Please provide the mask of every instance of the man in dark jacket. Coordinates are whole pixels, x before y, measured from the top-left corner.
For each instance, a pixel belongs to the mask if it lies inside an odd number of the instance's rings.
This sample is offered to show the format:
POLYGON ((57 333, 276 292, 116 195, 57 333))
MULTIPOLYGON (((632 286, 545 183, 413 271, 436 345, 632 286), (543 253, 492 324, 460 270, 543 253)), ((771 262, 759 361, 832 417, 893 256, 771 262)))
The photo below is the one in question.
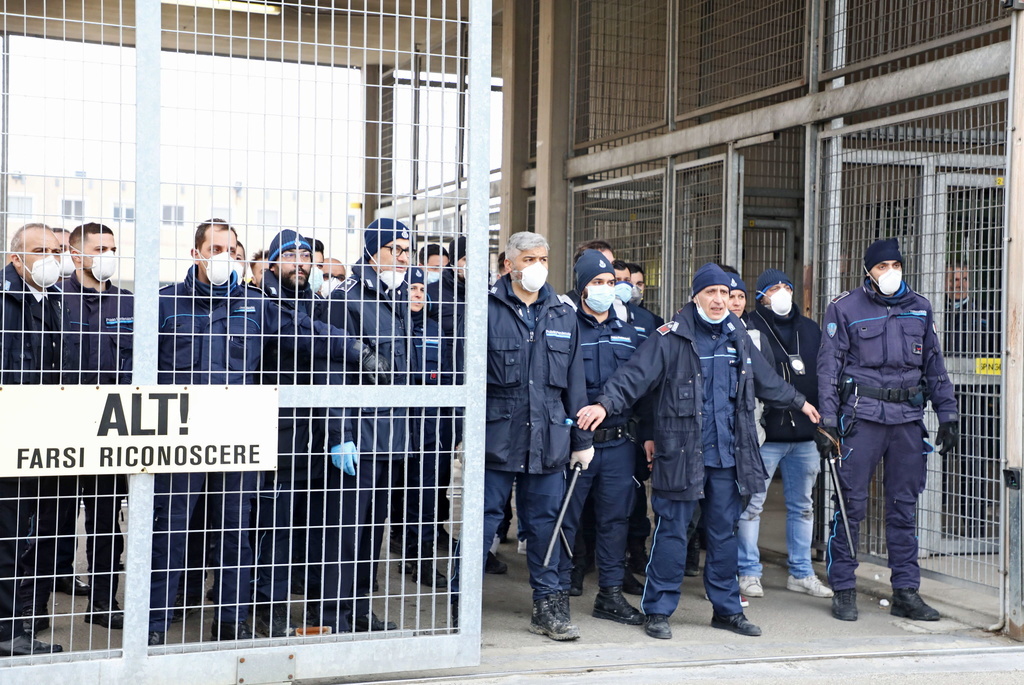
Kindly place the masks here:
MULTIPOLYGON (((158 381, 162 384, 197 385, 238 385, 257 383, 267 338, 308 349, 312 355, 377 369, 377 354, 341 330, 309 318, 302 310, 286 310, 254 288, 241 285, 233 268, 236 237, 234 229, 223 220, 211 219, 198 226, 192 256, 194 262, 183 282, 161 288, 159 302, 158 381)), ((252 501, 256 493, 257 478, 254 472, 193 473, 157 474, 155 481, 153 549, 149 644, 164 644, 184 561, 189 522, 200 494, 205 492, 210 529, 222 531, 216 551, 218 612, 211 629, 213 640, 252 638, 247 618, 251 594, 252 551, 248 534, 252 501)))
MULTIPOLYGON (((112 230, 103 224, 89 223, 76 227, 70 234, 71 256, 76 268, 75 273, 58 286, 63 292, 65 334, 63 379, 66 384, 131 384, 134 315, 132 293, 114 285, 112 281, 118 266, 116 238, 112 230)), ((123 628, 123 615, 116 603, 120 561, 124 544, 118 518, 120 500, 128 493, 124 475, 78 476, 78 485, 85 508, 85 528, 90 541, 87 552, 91 575, 90 603, 85 618, 87 622, 117 629, 123 628)), ((77 520, 77 506, 73 506, 71 521, 77 520)))
MULTIPOLYGON (((0 296, 0 385, 60 384, 61 353, 61 324, 59 293, 53 288, 60 276, 60 244, 51 230, 43 224, 29 224, 17 230, 11 238, 8 265, 4 268, 0 296)), ((61 646, 34 640, 21 617, 16 614, 16 598, 20 563, 33 514, 37 513, 36 502, 39 486, 38 478, 0 478, 0 656, 15 656, 63 651, 61 646)))
MULTIPOLYGON (((510 237, 505 250, 510 272, 491 287, 488 303, 487 401, 485 413, 487 422, 484 491, 483 555, 478 562, 483 566, 513 484, 520 490, 528 510, 520 513, 528 518, 527 561, 533 593, 533 607, 530 631, 557 640, 577 640, 580 631, 570 620, 568 593, 560 590, 558 568, 563 550, 556 544, 549 566, 543 562, 565 491, 565 466, 579 464, 585 469, 593 457, 592 435, 572 425, 577 411, 586 404, 586 383, 574 309, 561 301, 547 282, 548 243, 541 235, 521 231, 510 237)), ((453 592, 458 593, 459 579, 457 571, 452 581, 453 592)))
POLYGON ((642 604, 647 635, 662 639, 672 638, 668 618, 678 604, 686 557, 687 527, 700 500, 707 538, 707 556, 704 569, 704 588, 714 608, 711 626, 754 637, 762 632, 743 615, 737 578, 737 544, 734 530, 742 509, 742 498, 765 490, 765 471, 758 449, 754 415, 755 396, 772 405, 804 412, 814 422, 818 418, 816 410, 792 387, 784 383, 753 346, 742 322, 727 310, 731 279, 718 265, 706 264, 693 276, 692 300, 664 325, 609 379, 596 403, 579 411, 580 427, 596 428, 606 416, 620 413, 649 393, 657 393, 652 441, 645 443, 652 466, 652 502, 656 523, 642 604))
MULTIPOLYGON (((595 460, 580 475, 564 519, 562 529, 570 546, 574 545, 585 503, 590 495, 593 501, 596 563, 599 576, 599 590, 593 609, 593 616, 630 625, 640 625, 644 618, 622 595, 629 514, 632 510, 634 497, 635 446, 626 428, 632 412, 628 410, 619 415, 610 417, 594 434, 595 460)), ((612 263, 601 252, 587 249, 574 265, 576 292, 580 293, 580 301, 576 303, 579 334, 589 400, 595 400, 606 380, 634 353, 639 343, 636 329, 615 316, 612 305, 616 296, 614 286, 616 280, 612 263)), ((573 559, 564 554, 559 568, 561 591, 570 592, 573 559)))
MULTIPOLYGON (((820 458, 815 443, 816 425, 800 412, 769 407, 764 414, 765 441, 760 451, 767 472, 766 489, 777 468, 781 471, 787 512, 786 533, 789 573, 786 589, 823 598, 831 597, 833 592, 819 581, 811 566, 811 546, 813 535, 813 491, 820 469, 820 458)), ((793 283, 785 273, 776 269, 767 269, 758 278, 756 291, 757 307, 748 317, 749 322, 760 334, 762 348, 768 346, 778 374, 813 404, 817 404, 817 375, 814 361, 822 333, 815 322, 802 315, 793 302, 793 283)), ((761 515, 767 492, 754 495, 740 518, 738 530, 740 590, 745 597, 761 597, 765 594, 761 583, 762 569, 757 542, 761 515)))
MULTIPOLYGON (((328 486, 340 488, 342 508, 336 519, 341 521, 340 539, 337 543, 341 558, 337 590, 340 602, 324 604, 322 622, 340 632, 396 629, 396 624, 379 618, 371 610, 370 594, 382 545, 390 492, 397 472, 402 469, 409 449, 409 409, 396 407, 346 409, 342 443, 332 447, 332 462, 336 468, 330 471, 328 486)), ((391 370, 386 382, 398 386, 408 384, 408 331, 406 325, 406 296, 405 273, 409 263, 410 233, 403 223, 388 218, 376 220, 364 230, 364 257, 352 267, 349 277, 330 294, 330 319, 333 325, 343 328, 386 360, 391 370)), ((325 579, 325 595, 329 583, 334 588, 334 577, 325 579)))
POLYGON ((920 574, 916 530, 916 502, 926 483, 928 444, 923 418, 925 404, 929 398, 940 422, 936 441, 943 456, 959 442, 959 416, 953 386, 948 377, 928 300, 912 291, 902 279, 903 258, 896 239, 878 240, 867 249, 864 260, 865 278, 863 286, 835 297, 826 310, 817 366, 822 423, 832 440, 819 436, 819 447, 826 456, 834 451, 833 440, 841 443, 842 468, 837 469, 852 541, 848 541, 839 510, 833 516, 827 551, 829 581, 834 591, 832 614, 839 620, 856 621, 856 561, 850 553, 850 544, 856 550, 860 523, 866 514, 870 483, 880 460, 884 459, 886 538, 893 596, 890 614, 917 620, 938 620, 939 614, 919 597, 920 574))
MULTIPOLYGON (((341 410, 319 408, 280 408, 279 417, 277 472, 264 473, 257 502, 254 587, 256 603, 254 629, 257 634, 269 637, 282 637, 292 634, 287 603, 291 587, 290 574, 305 583, 308 596, 316 600, 321 596, 319 563, 337 563, 336 556, 321 559, 324 497, 335 492, 325 486, 325 468, 329 446, 341 444, 341 410), (289 568, 293 538, 300 534, 306 542, 300 565, 289 568), (296 530, 296 513, 308 515, 307 531, 296 530)), ((299 312, 313 320, 328 324, 327 302, 308 284, 312 268, 312 245, 308 239, 289 229, 275 236, 266 254, 267 268, 262 274, 260 288, 267 299, 276 302, 283 311, 299 312)), ((311 349, 294 346, 289 340, 267 335, 261 362, 263 382, 274 385, 302 385, 325 384, 342 377, 345 368, 321 357, 314 357, 311 349), (338 374, 328 374, 336 366, 338 374)))

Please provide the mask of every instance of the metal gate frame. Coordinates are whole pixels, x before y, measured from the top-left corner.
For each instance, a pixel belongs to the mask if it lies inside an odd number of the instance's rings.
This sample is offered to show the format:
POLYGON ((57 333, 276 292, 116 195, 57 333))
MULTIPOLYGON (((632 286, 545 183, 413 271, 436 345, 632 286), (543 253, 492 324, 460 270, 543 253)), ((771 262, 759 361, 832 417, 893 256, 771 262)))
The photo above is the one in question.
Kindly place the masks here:
MULTIPOLYGON (((346 635, 313 638, 260 639, 256 645, 232 649, 230 643, 147 646, 155 476, 143 473, 129 477, 128 526, 125 549, 123 648, 10 659, 0 670, 5 683, 50 685, 55 682, 86 684, 142 682, 152 684, 292 682, 296 680, 476 665, 480 658, 480 604, 483 568, 477 563, 462 567, 460 625, 457 634, 417 636, 408 631, 378 639, 346 635)), ((136 225, 153 228, 136 232, 136 281, 133 385, 157 386, 160 232, 161 2, 149 0, 135 4, 136 92, 136 225)), ((490 0, 469 0, 468 144, 468 226, 483 228, 468 231, 467 311, 485 311, 488 276, 490 89, 492 10, 490 0)), ((449 387, 443 397, 429 386, 403 386, 401 407, 454 406, 465 410, 464 454, 483 454, 484 434, 486 317, 466 317, 466 383, 449 387)), ((388 387, 360 386, 358 398, 342 386, 292 386, 279 388, 280 407, 348 407, 395 404, 388 387)), ((482 558, 483 465, 479 459, 467 459, 463 469, 462 524, 464 558, 482 558)))
MULTIPOLYGON (((972 175, 969 169, 1008 168, 1007 157, 984 155, 867 150, 845 151, 841 146, 843 135, 924 118, 933 115, 962 110, 1009 99, 1009 92, 996 93, 846 126, 840 120, 820 125, 809 139, 817 138, 814 156, 817 190, 814 196, 814 207, 807 214, 815 221, 807 227, 813 243, 805 246, 804 259, 805 272, 814 272, 819 254, 828 253, 827 264, 837 260, 840 248, 842 185, 833 184, 824 189, 822 179, 830 170, 832 179, 841 177, 833 169, 834 163, 880 164, 917 167, 921 169, 921 212, 924 224, 919 234, 922 244, 921 252, 936 262, 944 251, 937 249, 945 232, 945 210, 935 207, 941 178, 972 175), (938 168, 951 166, 965 170, 958 173, 940 172, 938 168), (821 225, 823 208, 830 213, 826 226, 821 225), (826 154, 826 145, 833 145, 831 155, 826 154)), ((918 502, 918 527, 922 537, 919 557, 927 556, 929 550, 941 553, 944 545, 941 529, 941 493, 935 482, 941 479, 941 472, 929 468, 926 488, 918 502)), ((808 284, 814 304, 812 314, 821 317, 828 299, 840 293, 840 275, 836 273, 823 274, 826 292, 818 292, 819 278, 808 284)), ((1000 488, 1000 515, 998 538, 999 570, 1005 572, 1007 553, 1005 541, 1009 523, 1006 516, 1007 492, 1000 488)), ((938 293, 944 292, 944 284, 937 280, 946 269, 936 270, 934 263, 921 270, 932 275, 917 291, 931 300, 938 293)), ((967 585, 976 589, 986 587, 949 574, 922 569, 922 574, 956 585, 967 585)), ((823 502, 831 502, 833 489, 828 480, 819 480, 823 502)), ((861 548, 861 558, 885 565, 886 559, 861 548)), ((825 539, 829 515, 819 518, 818 539, 825 539)), ((1000 469, 1006 466, 1005 433, 1001 434, 1000 469)), ((931 432, 935 429, 935 415, 926 411, 925 420, 931 432)), ((999 378, 1000 394, 1006 393, 1006 367, 999 378)), ((1007 409, 1004 402, 1001 408, 1001 421, 1005 432, 1007 409)), ((996 589, 1001 593, 1005 591, 1005 583, 996 589)), ((1004 226, 1004 235, 1009 235, 1009 226, 1004 226)))

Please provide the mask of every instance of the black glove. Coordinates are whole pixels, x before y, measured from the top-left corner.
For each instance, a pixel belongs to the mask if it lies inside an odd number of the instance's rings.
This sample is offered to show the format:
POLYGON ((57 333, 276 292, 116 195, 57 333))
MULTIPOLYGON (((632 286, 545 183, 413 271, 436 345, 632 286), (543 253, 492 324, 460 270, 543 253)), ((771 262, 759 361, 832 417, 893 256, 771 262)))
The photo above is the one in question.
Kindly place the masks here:
POLYGON ((372 375, 373 380, 378 384, 390 384, 390 373, 392 369, 390 362, 387 358, 378 354, 371 346, 360 343, 356 343, 361 346, 360 353, 360 370, 372 375))
POLYGON ((836 451, 835 443, 840 443, 840 433, 838 427, 829 427, 819 426, 814 436, 819 452, 823 458, 830 458, 835 455, 836 451))
POLYGON ((952 421, 950 422, 944 422, 940 423, 936 437, 936 441, 939 447, 939 451, 940 455, 945 456, 955 447, 959 444, 960 432, 958 421, 952 421))

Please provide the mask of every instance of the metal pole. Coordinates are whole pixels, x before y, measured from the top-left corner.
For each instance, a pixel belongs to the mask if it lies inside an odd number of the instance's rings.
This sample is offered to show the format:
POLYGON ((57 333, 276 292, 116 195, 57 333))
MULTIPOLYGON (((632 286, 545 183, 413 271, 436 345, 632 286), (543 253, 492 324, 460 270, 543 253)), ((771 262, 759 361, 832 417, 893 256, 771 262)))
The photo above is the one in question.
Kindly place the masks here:
MULTIPOLYGON (((1008 116, 1008 177, 1005 216, 1006 238, 1004 284, 1019 283, 1024 276, 1024 235, 1020 235, 1020 229, 1024 227, 1024 44, 1024 11, 1015 11, 1012 18, 1008 116)), ((1024 292, 1018 287, 1004 287, 1003 326, 1005 346, 1003 368, 1003 450, 1004 468, 1020 470, 1024 459, 1024 331, 1024 292)), ((1002 513, 1003 545, 1006 549, 1003 561, 1007 572, 1004 602, 1006 630, 1014 639, 1024 639, 1024 595, 1022 567, 1021 501, 1022 491, 1006 488, 1004 482, 1002 513)))

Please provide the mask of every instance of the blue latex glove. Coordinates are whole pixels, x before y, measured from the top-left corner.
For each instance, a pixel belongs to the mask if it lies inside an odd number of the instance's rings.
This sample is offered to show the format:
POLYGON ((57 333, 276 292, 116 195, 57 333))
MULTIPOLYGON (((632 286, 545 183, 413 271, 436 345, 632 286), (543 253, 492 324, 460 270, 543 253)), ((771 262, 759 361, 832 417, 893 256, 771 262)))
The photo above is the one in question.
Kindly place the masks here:
POLYGON ((349 441, 331 448, 331 461, 334 466, 350 476, 356 476, 356 467, 359 457, 358 451, 354 442, 349 441))

